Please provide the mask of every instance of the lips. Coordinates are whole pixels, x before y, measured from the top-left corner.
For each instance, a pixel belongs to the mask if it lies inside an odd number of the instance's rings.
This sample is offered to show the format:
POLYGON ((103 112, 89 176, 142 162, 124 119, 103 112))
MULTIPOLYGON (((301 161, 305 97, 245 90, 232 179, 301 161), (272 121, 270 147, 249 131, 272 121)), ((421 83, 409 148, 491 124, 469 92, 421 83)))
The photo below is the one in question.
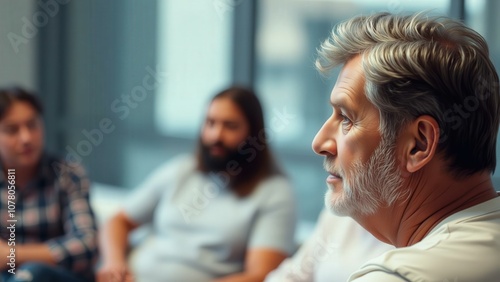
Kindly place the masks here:
POLYGON ((334 178, 341 179, 343 178, 338 174, 330 173, 329 176, 334 178))
POLYGON ((329 172, 330 175, 337 178, 342 178, 340 175, 340 174, 332 172, 329 172))
POLYGON ((332 183, 338 181, 342 181, 342 177, 341 179, 340 175, 334 173, 330 173, 326 180, 328 183, 332 183))
POLYGON ((342 178, 341 173, 339 173, 337 169, 335 169, 334 163, 332 158, 328 157, 326 157, 323 164, 324 169, 329 173, 329 176, 327 178, 327 182, 339 181, 340 180, 341 182, 342 178))
POLYGON ((19 153, 22 155, 29 155, 33 153, 34 151, 34 149, 32 148, 28 148, 23 150, 19 153))
POLYGON ((218 156, 226 154, 227 149, 222 146, 216 145, 215 146, 211 146, 209 150, 212 155, 216 155, 218 156))

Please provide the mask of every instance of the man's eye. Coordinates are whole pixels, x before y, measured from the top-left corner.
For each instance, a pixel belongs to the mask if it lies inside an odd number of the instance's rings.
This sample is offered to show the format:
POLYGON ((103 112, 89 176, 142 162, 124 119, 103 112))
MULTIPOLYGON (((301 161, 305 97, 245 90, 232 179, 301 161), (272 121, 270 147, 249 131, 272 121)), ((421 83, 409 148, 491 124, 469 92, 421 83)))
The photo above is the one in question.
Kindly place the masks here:
POLYGON ((348 133, 346 132, 349 131, 352 125, 352 121, 345 115, 341 113, 339 114, 342 119, 342 126, 344 133, 348 133))
POLYGON ((7 126, 9 127, 5 127, 1 130, 4 132, 11 135, 11 134, 15 134, 17 131, 17 127, 13 126, 7 126))
POLYGON ((226 125, 229 130, 234 130, 238 129, 239 126, 236 124, 230 123, 226 125))
POLYGON ((342 119, 342 123, 345 124, 351 124, 352 122, 348 117, 341 113, 340 115, 342 119))

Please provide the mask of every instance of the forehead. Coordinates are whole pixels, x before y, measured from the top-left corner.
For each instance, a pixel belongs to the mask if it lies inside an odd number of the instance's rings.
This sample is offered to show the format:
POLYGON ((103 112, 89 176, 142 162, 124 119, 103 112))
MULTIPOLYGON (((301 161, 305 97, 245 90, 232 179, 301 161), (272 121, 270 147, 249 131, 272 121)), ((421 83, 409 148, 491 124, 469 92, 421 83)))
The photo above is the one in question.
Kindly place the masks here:
POLYGON ((14 101, 11 105, 6 112, 4 116, 0 121, 0 122, 5 123, 14 123, 32 119, 38 117, 38 114, 36 110, 32 105, 27 102, 21 101, 14 101))
POLYGON ((369 102, 365 95, 364 87, 365 85, 365 78, 362 66, 361 56, 358 55, 347 62, 341 70, 331 94, 331 103, 335 106, 362 106, 369 102))
POLYGON ((225 97, 221 97, 223 98, 218 98, 212 101, 209 106, 207 113, 207 118, 218 119, 229 120, 236 121, 245 120, 245 116, 238 106, 230 99, 225 97))

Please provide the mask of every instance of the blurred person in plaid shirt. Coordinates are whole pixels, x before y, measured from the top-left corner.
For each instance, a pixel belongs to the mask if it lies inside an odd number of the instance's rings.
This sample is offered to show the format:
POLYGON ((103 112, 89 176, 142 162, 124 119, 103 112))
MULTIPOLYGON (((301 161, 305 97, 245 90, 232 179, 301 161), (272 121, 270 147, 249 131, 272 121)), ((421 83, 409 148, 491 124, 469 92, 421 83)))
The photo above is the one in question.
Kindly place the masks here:
POLYGON ((35 96, 19 88, 0 89, 0 166, 3 172, 0 176, 0 270, 3 281, 93 281, 93 265, 97 256, 96 223, 89 202, 89 181, 82 167, 51 156, 44 152, 42 109, 40 102, 35 96))

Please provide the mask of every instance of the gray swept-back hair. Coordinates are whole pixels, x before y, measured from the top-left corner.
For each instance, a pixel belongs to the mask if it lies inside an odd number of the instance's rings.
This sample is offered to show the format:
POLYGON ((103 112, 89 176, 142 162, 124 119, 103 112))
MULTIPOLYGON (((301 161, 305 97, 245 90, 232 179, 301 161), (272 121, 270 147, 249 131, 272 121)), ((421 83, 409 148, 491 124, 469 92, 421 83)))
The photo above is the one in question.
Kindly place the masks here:
POLYGON ((448 162, 448 169, 458 177, 486 170, 493 173, 496 165, 496 141, 499 124, 499 78, 489 56, 488 47, 483 37, 460 22, 444 17, 431 17, 421 13, 406 16, 379 13, 369 16, 359 16, 338 25, 327 40, 320 47, 316 64, 317 69, 324 73, 358 55, 362 55, 362 67, 366 78, 365 93, 370 102, 379 109, 381 119, 380 130, 383 137, 394 141, 403 126, 421 115, 429 115, 435 118, 440 128, 440 137, 438 150, 448 162))

